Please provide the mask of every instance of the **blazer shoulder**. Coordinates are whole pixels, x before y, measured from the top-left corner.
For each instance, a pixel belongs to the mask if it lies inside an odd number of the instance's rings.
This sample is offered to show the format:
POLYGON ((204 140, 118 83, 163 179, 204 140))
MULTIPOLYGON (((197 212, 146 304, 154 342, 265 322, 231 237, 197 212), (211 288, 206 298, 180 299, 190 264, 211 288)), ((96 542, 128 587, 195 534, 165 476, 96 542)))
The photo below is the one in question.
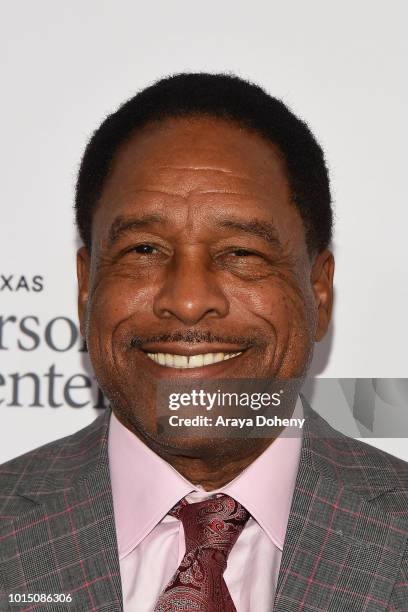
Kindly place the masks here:
POLYGON ((99 459, 103 447, 107 440, 110 410, 106 410, 90 424, 74 433, 47 443, 14 458, 0 465, 0 494, 4 496, 19 492, 30 492, 35 494, 39 487, 48 482, 54 485, 67 486, 74 477, 83 473, 99 459))
POLYGON ((361 440, 352 438, 334 429, 321 417, 311 410, 308 428, 308 449, 314 465, 320 473, 332 480, 342 483, 345 487, 359 493, 364 497, 373 499, 381 496, 385 491, 391 508, 394 499, 398 506, 397 499, 404 500, 404 507, 408 507, 408 462, 361 440))

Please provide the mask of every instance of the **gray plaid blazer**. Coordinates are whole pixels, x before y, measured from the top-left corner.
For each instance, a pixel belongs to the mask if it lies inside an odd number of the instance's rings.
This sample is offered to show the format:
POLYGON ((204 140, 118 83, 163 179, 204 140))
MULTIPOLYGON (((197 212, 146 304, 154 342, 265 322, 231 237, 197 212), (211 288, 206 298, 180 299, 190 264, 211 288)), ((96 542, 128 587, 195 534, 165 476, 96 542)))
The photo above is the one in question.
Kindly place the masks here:
MULTIPOLYGON (((397 612, 408 611, 408 464, 390 455, 334 431, 326 422, 307 406, 301 457, 282 557, 273 612, 397 612)), ((0 610, 44 610, 48 612, 77 611, 118 612, 123 609, 107 450, 107 441, 110 410, 108 409, 91 424, 76 433, 33 450, 0 466, 0 610), (72 603, 10 603, 11 594, 71 594, 72 603)))

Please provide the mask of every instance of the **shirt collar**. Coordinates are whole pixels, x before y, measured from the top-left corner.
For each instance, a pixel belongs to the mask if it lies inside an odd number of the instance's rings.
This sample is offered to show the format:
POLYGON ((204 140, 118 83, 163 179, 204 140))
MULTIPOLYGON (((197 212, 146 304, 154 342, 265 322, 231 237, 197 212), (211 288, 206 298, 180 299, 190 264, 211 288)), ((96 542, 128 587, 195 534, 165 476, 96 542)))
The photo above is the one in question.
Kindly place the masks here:
MULTIPOLYGON (((150 449, 118 420, 112 411, 110 419, 108 443, 108 452, 119 557, 121 559, 134 549, 150 532, 179 500, 192 492, 204 490, 187 480, 169 464, 150 449)), ((208 496, 218 493, 228 494, 244 506, 278 548, 282 551, 297 472, 302 442, 302 430, 298 430, 294 436, 280 436, 252 463, 232 481, 215 491, 207 492, 208 496)), ((299 397, 292 417, 300 418, 304 415, 299 397)))

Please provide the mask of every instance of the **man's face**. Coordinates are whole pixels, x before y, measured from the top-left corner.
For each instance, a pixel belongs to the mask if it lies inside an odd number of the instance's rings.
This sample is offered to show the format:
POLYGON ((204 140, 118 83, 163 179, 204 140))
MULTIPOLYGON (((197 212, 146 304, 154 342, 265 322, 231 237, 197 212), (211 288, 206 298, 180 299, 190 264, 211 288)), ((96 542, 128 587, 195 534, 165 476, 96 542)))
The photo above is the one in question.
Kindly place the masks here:
POLYGON ((120 419, 158 450, 160 444, 194 446, 195 441, 159 441, 155 432, 155 397, 157 380, 163 378, 289 378, 303 376, 311 359, 313 343, 324 335, 330 318, 333 262, 328 251, 310 259, 306 246, 304 225, 291 197, 283 160, 278 150, 263 138, 222 120, 198 117, 166 120, 137 132, 118 152, 93 219, 91 256, 84 248, 78 252, 79 306, 81 326, 98 381, 120 419))

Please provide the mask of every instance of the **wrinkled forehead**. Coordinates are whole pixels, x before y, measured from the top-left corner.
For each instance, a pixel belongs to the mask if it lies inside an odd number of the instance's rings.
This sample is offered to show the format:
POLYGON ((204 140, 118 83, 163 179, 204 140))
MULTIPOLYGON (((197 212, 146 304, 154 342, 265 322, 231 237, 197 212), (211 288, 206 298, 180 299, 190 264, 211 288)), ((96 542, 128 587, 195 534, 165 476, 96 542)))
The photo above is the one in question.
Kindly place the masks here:
POLYGON ((170 191, 182 195, 193 189, 208 188, 231 190, 236 187, 243 191, 266 194, 279 192, 284 197, 289 195, 289 187, 284 159, 277 146, 258 134, 229 121, 217 118, 200 116, 196 117, 171 118, 149 124, 132 135, 118 150, 104 186, 103 195, 104 200, 120 196, 121 192, 134 186, 156 183, 161 184, 170 191))
POLYGON ((210 228, 209 220, 230 217, 240 222, 263 223, 273 224, 277 233, 281 235, 282 242, 289 240, 298 244, 302 251, 305 242, 304 228, 297 208, 293 205, 283 157, 277 147, 259 135, 228 121, 206 117, 169 119, 146 126, 131 137, 119 150, 109 173, 94 219, 93 236, 99 244, 105 243, 111 227, 121 217, 156 215, 168 219, 176 231, 178 227, 191 228, 198 236, 200 228, 210 228))

